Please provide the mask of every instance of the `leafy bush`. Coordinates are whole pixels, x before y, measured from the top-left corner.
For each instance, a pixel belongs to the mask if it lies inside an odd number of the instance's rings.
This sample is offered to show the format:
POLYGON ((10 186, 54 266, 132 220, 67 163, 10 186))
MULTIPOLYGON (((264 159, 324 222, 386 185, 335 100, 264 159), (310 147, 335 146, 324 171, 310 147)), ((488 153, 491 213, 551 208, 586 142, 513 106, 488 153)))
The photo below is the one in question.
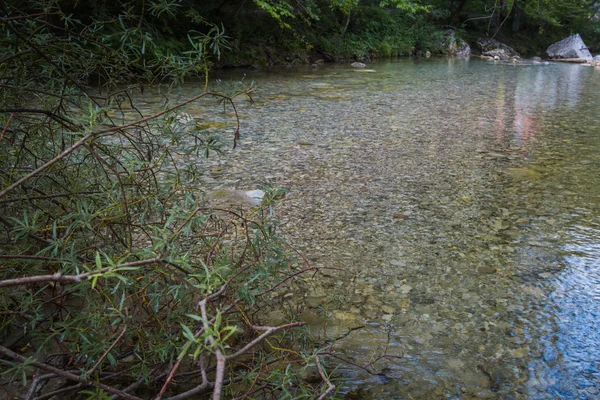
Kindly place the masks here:
MULTIPOLYGON (((268 190, 261 206, 244 210, 211 208, 206 204, 202 187, 202 154, 219 149, 218 141, 184 112, 189 104, 214 97, 235 113, 235 98, 250 96, 251 88, 239 87, 229 95, 204 91, 191 99, 148 116, 136 108, 135 97, 144 88, 130 82, 158 77, 178 82, 191 74, 207 74, 212 62, 227 45, 222 26, 216 25, 188 34, 189 41, 183 53, 160 51, 162 40, 157 30, 147 30, 130 8, 107 24, 89 17, 87 23, 62 13, 58 2, 43 2, 26 9, 7 4, 0 20, 3 35, 0 41, 0 241, 0 340, 1 386, 31 399, 78 393, 89 398, 153 396, 180 399, 212 393, 213 397, 250 396, 261 390, 263 396, 313 398, 315 390, 324 396, 334 390, 316 352, 301 346, 299 320, 276 326, 262 326, 257 310, 265 306, 268 293, 304 270, 289 270, 290 251, 280 239, 265 207, 270 207, 279 192, 268 190), (295 372, 315 366, 322 380, 311 385, 296 377, 295 372)), ((150 1, 152 13, 168 13, 172 9, 150 1)), ((239 121, 233 120, 236 130, 232 142, 238 141, 239 121)))
POLYGON ((393 57, 411 55, 419 51, 426 51, 439 52, 441 31, 429 22, 420 14, 407 14, 404 10, 386 9, 376 6, 365 6, 357 9, 346 32, 342 34, 340 32, 330 31, 326 34, 312 37, 316 48, 326 54, 351 59, 368 59, 374 57, 393 57))

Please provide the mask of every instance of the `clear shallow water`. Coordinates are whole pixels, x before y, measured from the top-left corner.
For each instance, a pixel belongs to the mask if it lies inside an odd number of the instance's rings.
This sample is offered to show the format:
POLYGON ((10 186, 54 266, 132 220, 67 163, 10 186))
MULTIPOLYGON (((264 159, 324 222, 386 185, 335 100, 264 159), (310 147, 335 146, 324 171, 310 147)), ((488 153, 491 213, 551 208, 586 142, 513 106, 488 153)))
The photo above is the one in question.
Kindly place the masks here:
MULTIPOLYGON (((342 267, 345 271, 304 279, 276 294, 271 319, 281 318, 281 307, 303 306, 303 318, 311 323, 316 336, 334 338, 362 325, 334 345, 338 355, 363 366, 384 350, 398 358, 386 358, 370 367, 372 374, 350 366, 341 366, 336 373, 348 380, 343 387, 349 398, 539 398, 590 399, 600 397, 600 180, 600 70, 576 65, 503 65, 480 61, 435 59, 419 61, 408 60, 368 65, 374 72, 362 72, 343 66, 245 73, 257 83, 256 103, 238 102, 243 124, 240 147, 208 162, 205 186, 253 189, 267 184, 290 189, 288 197, 275 209, 284 236, 315 265, 342 267)), ((233 122, 230 115, 214 115, 207 101, 185 109, 201 122, 233 122)), ((180 90, 182 99, 200 93, 203 86, 191 83, 180 90)), ((225 71, 219 77, 225 81, 242 79, 243 71, 225 71)), ((231 128, 217 128, 226 143, 231 128)), ((150 108, 160 100, 151 96, 144 99, 150 108)))

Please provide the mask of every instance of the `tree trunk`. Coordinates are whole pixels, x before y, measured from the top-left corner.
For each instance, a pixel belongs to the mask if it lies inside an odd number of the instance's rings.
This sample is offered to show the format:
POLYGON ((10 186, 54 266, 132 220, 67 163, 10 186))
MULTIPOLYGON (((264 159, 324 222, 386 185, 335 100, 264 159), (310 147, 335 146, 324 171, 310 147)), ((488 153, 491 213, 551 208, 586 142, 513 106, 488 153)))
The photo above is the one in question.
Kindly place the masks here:
POLYGON ((504 21, 507 5, 507 0, 502 0, 500 7, 494 10, 494 14, 491 21, 491 24, 494 30, 494 31, 498 31, 500 29, 501 25, 504 21))
POLYGON ((456 26, 460 25, 461 22, 460 17, 462 11, 467 1, 468 0, 451 0, 450 3, 450 11, 451 15, 450 20, 451 25, 456 26))
POLYGON ((341 32, 342 37, 346 32, 350 22, 351 16, 351 11, 347 11, 349 12, 344 16, 346 17, 345 20, 344 25, 341 32))
POLYGON ((523 14, 525 6, 524 2, 527 0, 514 0, 513 8, 512 31, 514 32, 518 32, 521 28, 521 21, 523 14))

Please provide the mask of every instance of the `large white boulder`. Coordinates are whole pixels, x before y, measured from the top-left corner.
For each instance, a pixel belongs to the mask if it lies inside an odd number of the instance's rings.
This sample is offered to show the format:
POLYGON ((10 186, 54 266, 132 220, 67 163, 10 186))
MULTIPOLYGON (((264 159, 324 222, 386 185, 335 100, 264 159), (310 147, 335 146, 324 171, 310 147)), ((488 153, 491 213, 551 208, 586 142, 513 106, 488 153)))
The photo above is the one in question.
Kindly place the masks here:
POLYGON ((549 57, 555 59, 591 59, 592 55, 580 36, 579 34, 576 34, 551 45, 546 51, 549 57))

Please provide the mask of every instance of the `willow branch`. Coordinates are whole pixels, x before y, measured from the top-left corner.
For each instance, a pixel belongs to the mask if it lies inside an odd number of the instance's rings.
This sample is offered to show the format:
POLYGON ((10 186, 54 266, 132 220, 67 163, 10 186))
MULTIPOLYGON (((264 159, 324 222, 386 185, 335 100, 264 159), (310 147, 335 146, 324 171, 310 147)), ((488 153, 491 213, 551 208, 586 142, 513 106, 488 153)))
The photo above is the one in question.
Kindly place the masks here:
POLYGON ((115 394, 129 400, 143 400, 138 397, 130 395, 107 385, 84 378, 37 361, 33 361, 14 352, 1 345, 0 346, 0 354, 22 363, 27 363, 27 365, 36 367, 53 373, 64 378, 98 388, 99 388, 107 392, 115 394))
POLYGON ((70 282, 77 283, 94 276, 108 272, 117 272, 119 268, 142 266, 158 262, 160 262, 160 258, 153 258, 151 259, 143 260, 119 264, 116 266, 106 267, 96 271, 88 272, 76 275, 64 275, 60 272, 50 275, 44 275, 9 279, 0 281, 0 287, 6 287, 20 285, 41 283, 44 282, 70 282))
POLYGON ((258 297, 262 296, 274 290, 281 285, 287 281, 299 275, 312 270, 319 271, 317 270, 327 269, 331 269, 343 271, 344 270, 343 268, 333 267, 309 267, 296 272, 292 274, 288 275, 283 279, 265 291, 261 293, 260 293, 256 296, 258 297))
POLYGON ((252 326, 251 327, 256 330, 265 332, 249 343, 241 349, 234 353, 226 356, 225 359, 227 361, 235 359, 246 353, 261 342, 263 340, 270 335, 276 332, 284 329, 296 327, 305 325, 306 322, 301 321, 278 326, 274 327, 252 326))
POLYGON ((23 113, 42 114, 47 116, 66 127, 71 127, 70 121, 62 117, 51 111, 47 110, 39 109, 17 108, 9 108, 7 109, 0 109, 1 113, 22 114, 23 113))
POLYGON ((1 134, 0 135, 0 143, 2 142, 9 126, 15 114, 11 113, 5 125, 1 134))
MULTIPOLYGON (((225 368, 226 359, 221 350, 216 346, 215 340, 212 335, 208 334, 207 339, 211 346, 215 346, 215 353, 217 360, 217 367, 214 385, 213 396, 213 400, 220 400, 224 378, 225 368)), ((204 330, 208 332, 210 328, 209 326, 208 313, 207 315, 206 305, 208 301, 208 297, 199 302, 199 304, 203 320, 204 330)), ((227 285, 223 285, 220 291, 224 291, 226 286, 227 285)))
POLYGON ((314 358, 316 358, 316 362, 319 374, 328 387, 326 391, 317 399, 319 400, 324 400, 334 389, 335 391, 335 385, 333 385, 327 376, 324 372, 318 355, 314 358))
POLYGON ((58 15, 60 14, 55 12, 53 13, 40 13, 24 15, 11 17, 0 17, 0 22, 5 23, 12 21, 20 20, 25 19, 30 19, 35 18, 41 16, 45 16, 58 15))
POLYGON ((87 385, 82 383, 78 383, 78 384, 71 386, 66 387, 49 392, 34 398, 33 400, 44 400, 49 399, 55 396, 61 395, 72 391, 78 390, 87 386, 87 385))
POLYGON ((125 326, 122 331, 118 337, 104 353, 98 360, 91 369, 87 372, 87 376, 89 376, 100 366, 104 359, 114 348, 122 338, 126 332, 127 328, 127 326, 125 326))
MULTIPOLYGON (((57 162, 68 156, 87 142, 91 138, 129 128, 142 124, 178 109, 199 99, 210 95, 227 99, 228 97, 215 93, 209 92, 205 92, 172 107, 142 119, 129 123, 100 130, 94 132, 90 132, 84 136, 70 147, 27 175, 21 178, 0 192, 0 198, 1 198, 30 179, 34 177, 57 162)), ((239 120, 238 122, 238 131, 239 129, 239 120)))

